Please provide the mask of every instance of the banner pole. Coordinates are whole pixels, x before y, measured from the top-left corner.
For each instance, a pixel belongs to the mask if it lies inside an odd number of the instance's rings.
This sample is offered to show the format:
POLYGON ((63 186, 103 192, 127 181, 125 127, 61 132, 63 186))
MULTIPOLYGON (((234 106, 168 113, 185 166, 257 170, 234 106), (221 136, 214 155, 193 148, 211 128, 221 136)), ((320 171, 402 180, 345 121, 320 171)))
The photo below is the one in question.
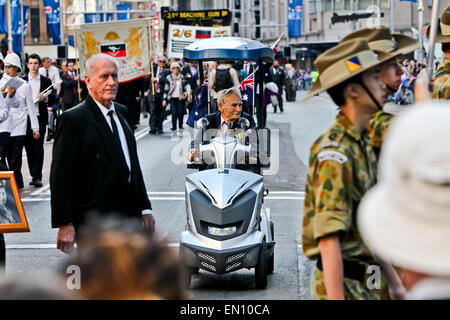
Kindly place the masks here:
POLYGON ((431 82, 433 75, 434 67, 433 69, 434 57, 434 51, 437 34, 438 26, 438 21, 439 17, 438 16, 439 12, 440 0, 433 0, 432 11, 429 38, 428 58, 427 65, 427 69, 430 82, 431 82))
POLYGON ((152 79, 154 77, 154 73, 153 58, 154 60, 153 54, 152 35, 152 29, 151 22, 152 24, 152 19, 149 19, 148 21, 149 33, 150 54, 151 58, 150 66, 151 70, 151 75, 152 93, 153 101, 155 101, 155 85, 152 79))
POLYGON ((77 36, 77 31, 75 27, 73 27, 74 35, 75 53, 76 64, 77 70, 78 79, 77 82, 78 92, 78 96, 79 102, 81 102, 80 85, 80 72, 78 55, 77 36))

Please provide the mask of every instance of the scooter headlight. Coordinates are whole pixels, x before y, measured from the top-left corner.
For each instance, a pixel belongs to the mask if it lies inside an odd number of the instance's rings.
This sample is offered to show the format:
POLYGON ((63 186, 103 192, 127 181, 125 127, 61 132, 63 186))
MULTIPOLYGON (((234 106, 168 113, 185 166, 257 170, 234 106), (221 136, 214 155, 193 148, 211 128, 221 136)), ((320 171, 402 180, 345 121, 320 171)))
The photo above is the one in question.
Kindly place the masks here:
POLYGON ((208 226, 208 232, 210 235, 219 236, 230 236, 235 234, 237 230, 236 226, 227 227, 223 228, 214 227, 212 226, 208 226))

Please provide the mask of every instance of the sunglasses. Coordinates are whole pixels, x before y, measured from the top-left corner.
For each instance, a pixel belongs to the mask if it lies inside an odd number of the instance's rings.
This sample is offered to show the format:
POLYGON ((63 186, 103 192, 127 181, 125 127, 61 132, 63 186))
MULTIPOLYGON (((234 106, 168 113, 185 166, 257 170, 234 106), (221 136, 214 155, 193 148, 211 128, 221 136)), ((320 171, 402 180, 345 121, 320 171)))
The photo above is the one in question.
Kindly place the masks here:
POLYGON ((165 62, 165 60, 158 60, 158 62, 165 62))

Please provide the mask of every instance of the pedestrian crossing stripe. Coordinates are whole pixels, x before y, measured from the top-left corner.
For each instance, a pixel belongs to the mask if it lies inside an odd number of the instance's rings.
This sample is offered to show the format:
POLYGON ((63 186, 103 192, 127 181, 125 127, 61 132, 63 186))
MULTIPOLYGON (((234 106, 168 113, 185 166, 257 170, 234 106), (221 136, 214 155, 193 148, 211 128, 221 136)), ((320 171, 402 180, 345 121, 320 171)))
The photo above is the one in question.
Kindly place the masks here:
POLYGON ((357 70, 361 68, 361 64, 357 56, 351 58, 346 61, 346 65, 349 71, 352 72, 357 70))

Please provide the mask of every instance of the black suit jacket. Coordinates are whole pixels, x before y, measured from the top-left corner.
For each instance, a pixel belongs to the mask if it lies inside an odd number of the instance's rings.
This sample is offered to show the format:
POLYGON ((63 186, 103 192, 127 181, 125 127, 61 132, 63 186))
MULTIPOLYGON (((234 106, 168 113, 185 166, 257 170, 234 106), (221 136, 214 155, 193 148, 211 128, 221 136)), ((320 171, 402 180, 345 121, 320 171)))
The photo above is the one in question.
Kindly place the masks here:
POLYGON ((92 97, 88 95, 85 101, 65 112, 58 119, 53 149, 53 157, 51 166, 50 181, 52 217, 52 224, 53 228, 72 223, 76 229, 85 222, 91 210, 103 215, 113 212, 119 213, 126 217, 141 217, 143 209, 151 209, 138 158, 136 144, 132 129, 131 119, 125 106, 115 103, 115 109, 124 131, 128 145, 131 165, 130 182, 126 162, 120 155, 122 149, 115 143, 112 131, 102 113, 92 97))
POLYGON ((72 79, 70 75, 66 72, 61 77, 62 81, 61 85, 60 96, 62 99, 62 104, 76 105, 78 101, 78 85, 76 80, 72 79))
MULTIPOLYGON (((56 101, 56 92, 52 85, 52 83, 50 79, 42 75, 40 75, 40 87, 39 92, 42 92, 49 87, 52 86, 52 90, 49 96, 48 97, 48 101, 46 102, 39 102, 38 104, 40 125, 43 124, 47 125, 48 123, 48 107, 54 105, 56 101)), ((21 78, 24 80, 28 82, 28 73, 21 78)))
POLYGON ((277 69, 273 67, 270 67, 269 72, 269 81, 267 82, 274 82, 278 87, 278 94, 282 94, 283 90, 282 86, 286 86, 286 77, 284 69, 280 67, 277 69))

